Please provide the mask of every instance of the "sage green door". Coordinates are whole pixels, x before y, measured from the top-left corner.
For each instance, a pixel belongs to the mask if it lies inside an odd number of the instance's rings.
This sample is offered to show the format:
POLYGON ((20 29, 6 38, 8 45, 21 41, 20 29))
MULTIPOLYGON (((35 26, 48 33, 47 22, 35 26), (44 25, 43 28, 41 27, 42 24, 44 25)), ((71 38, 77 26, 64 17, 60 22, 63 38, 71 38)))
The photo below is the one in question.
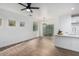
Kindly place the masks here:
POLYGON ((52 24, 43 24, 43 36, 53 36, 54 32, 54 25, 52 24))

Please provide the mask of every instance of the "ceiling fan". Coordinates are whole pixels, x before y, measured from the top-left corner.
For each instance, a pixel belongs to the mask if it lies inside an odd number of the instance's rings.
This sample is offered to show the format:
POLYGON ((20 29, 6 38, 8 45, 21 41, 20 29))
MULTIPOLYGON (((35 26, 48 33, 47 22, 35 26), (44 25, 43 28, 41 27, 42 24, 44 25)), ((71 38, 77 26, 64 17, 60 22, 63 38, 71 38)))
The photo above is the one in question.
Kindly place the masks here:
POLYGON ((31 7, 31 4, 33 3, 27 3, 27 5, 26 5, 22 3, 18 3, 21 5, 25 7, 26 8, 20 9, 23 11, 24 10, 31 11, 29 12, 33 13, 32 9, 39 9, 39 7, 31 7))

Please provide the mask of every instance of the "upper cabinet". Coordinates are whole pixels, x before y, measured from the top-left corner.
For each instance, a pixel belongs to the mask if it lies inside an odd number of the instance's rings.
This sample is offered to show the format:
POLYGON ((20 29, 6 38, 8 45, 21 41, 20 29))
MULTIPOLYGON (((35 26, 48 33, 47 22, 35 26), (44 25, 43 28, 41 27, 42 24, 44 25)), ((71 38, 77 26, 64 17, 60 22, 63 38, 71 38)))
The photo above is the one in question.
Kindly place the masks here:
POLYGON ((72 20, 71 19, 71 24, 79 24, 79 16, 76 16, 71 18, 72 20))
POLYGON ((79 22, 73 22, 70 24, 79 24, 79 22))
POLYGON ((76 17, 72 17, 71 19, 72 31, 73 34, 78 34, 79 36, 79 16, 74 16, 76 17))

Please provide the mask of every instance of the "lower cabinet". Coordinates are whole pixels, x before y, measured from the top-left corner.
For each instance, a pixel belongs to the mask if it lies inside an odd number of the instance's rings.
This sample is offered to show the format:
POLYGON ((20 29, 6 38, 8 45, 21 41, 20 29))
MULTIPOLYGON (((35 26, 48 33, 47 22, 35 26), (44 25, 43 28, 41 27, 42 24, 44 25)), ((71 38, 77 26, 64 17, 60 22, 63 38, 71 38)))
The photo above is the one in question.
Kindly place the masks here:
POLYGON ((79 53, 79 38, 72 37, 60 36, 55 36, 55 46, 62 48, 69 49, 69 50, 78 51, 79 53))

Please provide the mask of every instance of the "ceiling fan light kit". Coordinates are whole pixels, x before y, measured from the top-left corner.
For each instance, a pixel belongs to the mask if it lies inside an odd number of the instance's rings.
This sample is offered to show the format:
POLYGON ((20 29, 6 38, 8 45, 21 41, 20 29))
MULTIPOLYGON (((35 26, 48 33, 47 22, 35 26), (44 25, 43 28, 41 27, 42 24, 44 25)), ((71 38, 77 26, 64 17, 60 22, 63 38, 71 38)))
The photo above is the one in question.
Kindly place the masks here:
POLYGON ((30 12, 30 9, 27 9, 27 12, 30 12))

